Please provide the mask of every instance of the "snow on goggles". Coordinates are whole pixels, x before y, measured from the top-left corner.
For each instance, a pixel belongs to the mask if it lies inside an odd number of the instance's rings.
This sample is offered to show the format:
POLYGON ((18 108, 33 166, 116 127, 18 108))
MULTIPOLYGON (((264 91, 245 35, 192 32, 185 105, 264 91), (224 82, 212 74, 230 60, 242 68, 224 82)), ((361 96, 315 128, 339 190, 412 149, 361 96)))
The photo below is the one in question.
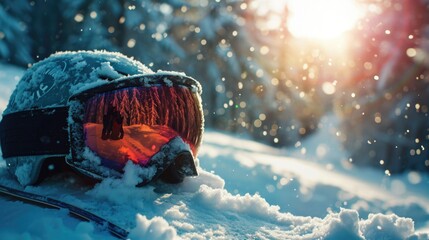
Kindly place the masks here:
POLYGON ((171 182, 181 182, 184 177, 197 175, 195 161, 202 138, 203 128, 203 118, 200 94, 201 88, 198 82, 191 78, 173 74, 155 74, 130 77, 90 87, 71 96, 67 106, 26 111, 8 114, 3 117, 1 136, 3 158, 16 160, 7 164, 16 164, 20 156, 36 155, 43 156, 64 154, 67 164, 84 174, 97 179, 112 177, 120 177, 127 162, 131 162, 142 167, 140 185, 147 183, 161 176, 171 182))

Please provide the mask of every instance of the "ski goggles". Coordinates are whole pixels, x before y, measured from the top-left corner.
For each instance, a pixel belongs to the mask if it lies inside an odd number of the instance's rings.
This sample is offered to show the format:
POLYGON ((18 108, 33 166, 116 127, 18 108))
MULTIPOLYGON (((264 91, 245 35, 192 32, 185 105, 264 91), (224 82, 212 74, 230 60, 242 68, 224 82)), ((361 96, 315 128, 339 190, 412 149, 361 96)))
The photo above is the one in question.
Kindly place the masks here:
MULTIPOLYGON (((197 175, 195 160, 201 143, 203 130, 203 117, 200 94, 202 89, 197 81, 189 77, 173 74, 155 74, 129 77, 87 87, 70 97, 67 106, 32 110, 12 113, 2 117, 0 136, 3 155, 9 167, 16 170, 18 164, 30 156, 46 159, 50 156, 64 156, 67 164, 82 173, 96 179, 111 177, 119 177, 123 174, 125 165, 129 162, 139 166, 140 185, 145 184, 165 174, 173 175, 173 181, 181 181, 184 177, 197 175)), ((32 178, 36 178, 42 162, 32 168, 32 178)))

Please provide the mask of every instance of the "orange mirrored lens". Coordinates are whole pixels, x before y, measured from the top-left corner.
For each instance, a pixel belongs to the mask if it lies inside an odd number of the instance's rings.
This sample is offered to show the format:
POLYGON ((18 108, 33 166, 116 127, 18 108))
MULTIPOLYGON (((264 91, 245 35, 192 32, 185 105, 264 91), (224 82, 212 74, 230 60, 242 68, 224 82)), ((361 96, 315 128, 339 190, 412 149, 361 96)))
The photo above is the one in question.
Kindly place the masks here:
POLYGON ((202 116, 194 95, 188 88, 177 86, 178 87, 157 86, 155 87, 131 87, 96 95, 87 101, 84 121, 85 143, 91 150, 104 160, 110 161, 114 165, 122 166, 129 160, 142 165, 146 165, 152 156, 159 152, 160 148, 176 136, 181 136, 189 145, 195 156, 201 138, 202 116))

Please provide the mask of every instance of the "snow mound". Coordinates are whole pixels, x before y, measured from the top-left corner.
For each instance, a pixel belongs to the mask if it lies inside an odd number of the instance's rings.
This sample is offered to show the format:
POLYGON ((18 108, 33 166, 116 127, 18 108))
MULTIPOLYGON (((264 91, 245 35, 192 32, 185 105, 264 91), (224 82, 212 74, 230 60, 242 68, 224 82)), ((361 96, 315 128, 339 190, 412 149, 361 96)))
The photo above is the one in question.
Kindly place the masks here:
POLYGON ((224 211, 228 211, 247 215, 247 216, 261 219, 265 219, 272 222, 280 223, 284 223, 291 224, 290 216, 279 212, 280 208, 276 206, 271 205, 258 195, 254 195, 246 194, 244 196, 238 195, 233 195, 224 189, 214 189, 209 187, 203 184, 199 189, 198 196, 200 204, 206 205, 207 207, 224 211))
POLYGON ((136 227, 130 231, 129 238, 132 239, 144 239, 163 240, 167 240, 178 239, 177 233, 175 228, 170 226, 168 222, 164 219, 160 217, 155 217, 149 220, 144 216, 138 214, 136 218, 136 227))

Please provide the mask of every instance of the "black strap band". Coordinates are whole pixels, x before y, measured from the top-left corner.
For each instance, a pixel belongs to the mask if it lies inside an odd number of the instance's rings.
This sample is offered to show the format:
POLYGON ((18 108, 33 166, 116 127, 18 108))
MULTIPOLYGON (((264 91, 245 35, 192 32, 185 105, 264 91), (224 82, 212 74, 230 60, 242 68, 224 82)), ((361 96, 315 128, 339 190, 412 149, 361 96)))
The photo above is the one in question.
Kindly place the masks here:
POLYGON ((67 121, 68 117, 68 107, 56 107, 58 108, 38 109, 34 110, 22 111, 4 115, 0 125, 0 139, 3 158, 20 156, 39 155, 68 154, 70 146, 69 142, 67 121))

